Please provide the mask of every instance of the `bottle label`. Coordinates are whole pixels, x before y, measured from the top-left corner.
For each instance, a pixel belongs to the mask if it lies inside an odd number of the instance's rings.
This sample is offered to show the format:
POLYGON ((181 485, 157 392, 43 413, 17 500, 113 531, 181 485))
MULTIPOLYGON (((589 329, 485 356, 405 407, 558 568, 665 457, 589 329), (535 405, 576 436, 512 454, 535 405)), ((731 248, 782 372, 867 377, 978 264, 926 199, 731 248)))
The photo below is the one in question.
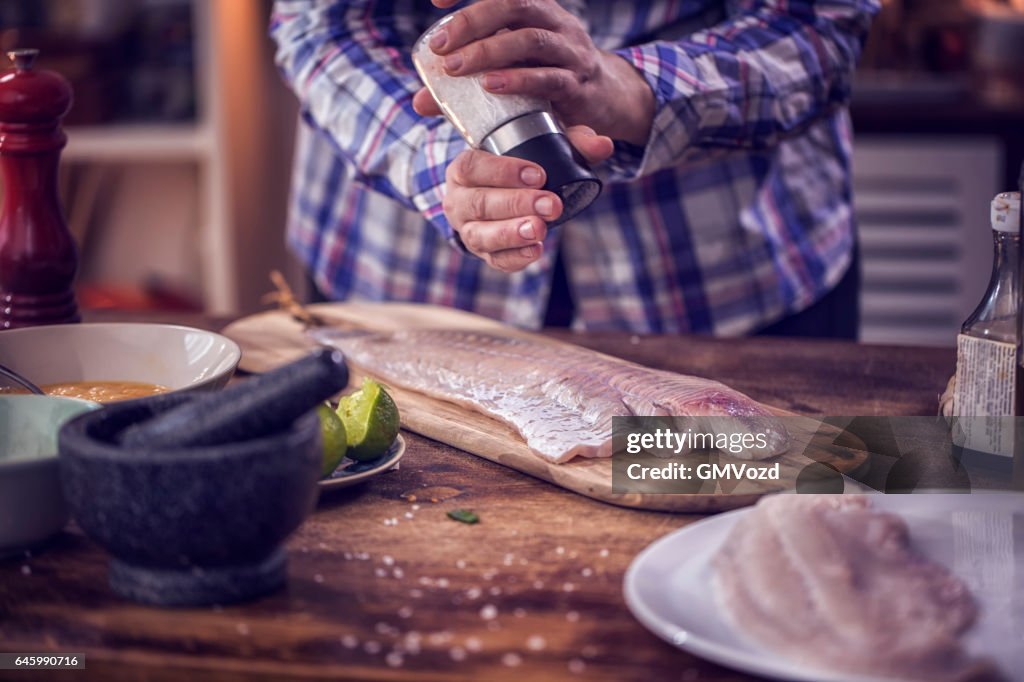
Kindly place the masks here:
POLYGON ((1015 344, 978 338, 960 334, 958 338, 957 368, 954 395, 954 410, 958 420, 960 435, 954 435, 954 441, 963 447, 980 452, 1013 457, 1014 447, 1014 406, 1017 350, 1015 344))

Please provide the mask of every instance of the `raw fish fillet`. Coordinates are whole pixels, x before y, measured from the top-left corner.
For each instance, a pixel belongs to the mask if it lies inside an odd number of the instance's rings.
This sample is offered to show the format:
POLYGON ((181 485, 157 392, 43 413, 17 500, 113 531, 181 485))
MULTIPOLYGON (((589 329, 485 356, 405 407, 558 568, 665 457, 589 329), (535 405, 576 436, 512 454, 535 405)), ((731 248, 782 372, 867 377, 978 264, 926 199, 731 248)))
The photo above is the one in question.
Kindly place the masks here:
POLYGON ((318 342, 340 348, 352 364, 390 384, 442 399, 482 412, 512 426, 539 457, 560 464, 577 456, 606 457, 611 455, 612 416, 673 416, 708 417, 701 426, 714 434, 716 427, 736 431, 738 421, 734 418, 718 424, 713 417, 734 417, 752 433, 766 433, 769 447, 763 450, 751 450, 734 456, 749 459, 778 455, 788 447, 788 435, 782 425, 762 405, 718 382, 652 369, 576 347, 484 333, 453 330, 421 330, 379 334, 355 333, 321 328, 310 333, 318 342))
POLYGON ((899 516, 874 510, 864 496, 779 495, 765 498, 739 520, 714 559, 716 593, 736 627, 770 649, 802 663, 829 670, 900 680, 1000 680, 989 664, 970 658, 958 639, 975 621, 977 609, 966 585, 944 568, 913 551, 907 526, 899 516))

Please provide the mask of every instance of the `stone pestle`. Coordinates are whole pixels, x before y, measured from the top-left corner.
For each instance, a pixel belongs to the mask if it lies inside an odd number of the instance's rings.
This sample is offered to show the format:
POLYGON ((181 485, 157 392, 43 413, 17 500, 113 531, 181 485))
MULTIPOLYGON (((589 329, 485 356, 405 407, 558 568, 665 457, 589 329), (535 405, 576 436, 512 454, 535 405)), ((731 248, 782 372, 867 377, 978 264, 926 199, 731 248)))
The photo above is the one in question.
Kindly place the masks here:
POLYGON ((152 449, 169 449, 208 446, 248 440, 277 433, 286 429, 298 418, 343 389, 348 384, 348 371, 342 354, 337 350, 319 349, 306 357, 267 373, 246 380, 219 392, 203 395, 145 421, 126 428, 119 439, 124 446, 152 449))

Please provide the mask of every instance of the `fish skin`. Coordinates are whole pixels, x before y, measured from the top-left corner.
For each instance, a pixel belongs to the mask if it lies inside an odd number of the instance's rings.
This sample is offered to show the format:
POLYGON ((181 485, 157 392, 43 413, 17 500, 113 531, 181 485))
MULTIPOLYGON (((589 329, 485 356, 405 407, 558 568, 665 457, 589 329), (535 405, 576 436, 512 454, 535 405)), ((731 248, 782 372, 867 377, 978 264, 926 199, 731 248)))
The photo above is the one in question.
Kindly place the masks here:
POLYGON ((887 679, 934 681, 1003 680, 991 662, 971 657, 958 639, 977 619, 977 607, 966 585, 948 570, 913 551, 907 526, 899 516, 873 509, 867 496, 781 495, 764 498, 738 521, 713 559, 715 595, 735 627, 761 644, 804 665, 887 679))
MULTIPOLYGON (((342 350, 350 363, 392 385, 440 398, 484 413, 513 427, 524 439, 533 452, 549 462, 564 463, 575 457, 609 457, 612 453, 611 429, 613 416, 673 416, 742 418, 750 430, 765 431, 771 443, 767 453, 744 452, 734 456, 746 459, 779 455, 788 447, 788 434, 765 407, 721 383, 649 368, 578 347, 486 333, 451 330, 416 330, 379 334, 319 329, 309 332, 315 340, 342 350)), ((707 428, 715 428, 714 419, 707 420, 707 428)))

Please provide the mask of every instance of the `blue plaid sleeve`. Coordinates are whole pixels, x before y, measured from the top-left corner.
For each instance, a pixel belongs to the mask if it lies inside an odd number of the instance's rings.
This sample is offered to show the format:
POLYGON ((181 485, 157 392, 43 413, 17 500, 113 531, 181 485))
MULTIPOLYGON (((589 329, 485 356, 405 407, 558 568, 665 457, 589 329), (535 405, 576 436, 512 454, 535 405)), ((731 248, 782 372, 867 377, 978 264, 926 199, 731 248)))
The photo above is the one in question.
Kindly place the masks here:
POLYGON ((612 179, 631 179, 731 149, 765 149, 785 138, 797 134, 848 102, 853 71, 873 15, 878 11, 878 0, 734 0, 727 3, 728 17, 723 23, 676 41, 660 41, 621 49, 616 52, 636 67, 646 79, 656 96, 656 112, 648 142, 642 149, 619 146, 608 164, 612 179))
POLYGON ((422 213, 450 242, 455 238, 442 209, 445 169, 449 161, 465 148, 465 143, 454 127, 442 119, 423 119, 412 108, 413 96, 420 86, 408 49, 423 28, 414 22, 416 0, 391 2, 370 0, 277 0, 269 29, 277 45, 276 62, 302 105, 302 114, 308 122, 325 132, 355 171, 356 180, 422 213))

